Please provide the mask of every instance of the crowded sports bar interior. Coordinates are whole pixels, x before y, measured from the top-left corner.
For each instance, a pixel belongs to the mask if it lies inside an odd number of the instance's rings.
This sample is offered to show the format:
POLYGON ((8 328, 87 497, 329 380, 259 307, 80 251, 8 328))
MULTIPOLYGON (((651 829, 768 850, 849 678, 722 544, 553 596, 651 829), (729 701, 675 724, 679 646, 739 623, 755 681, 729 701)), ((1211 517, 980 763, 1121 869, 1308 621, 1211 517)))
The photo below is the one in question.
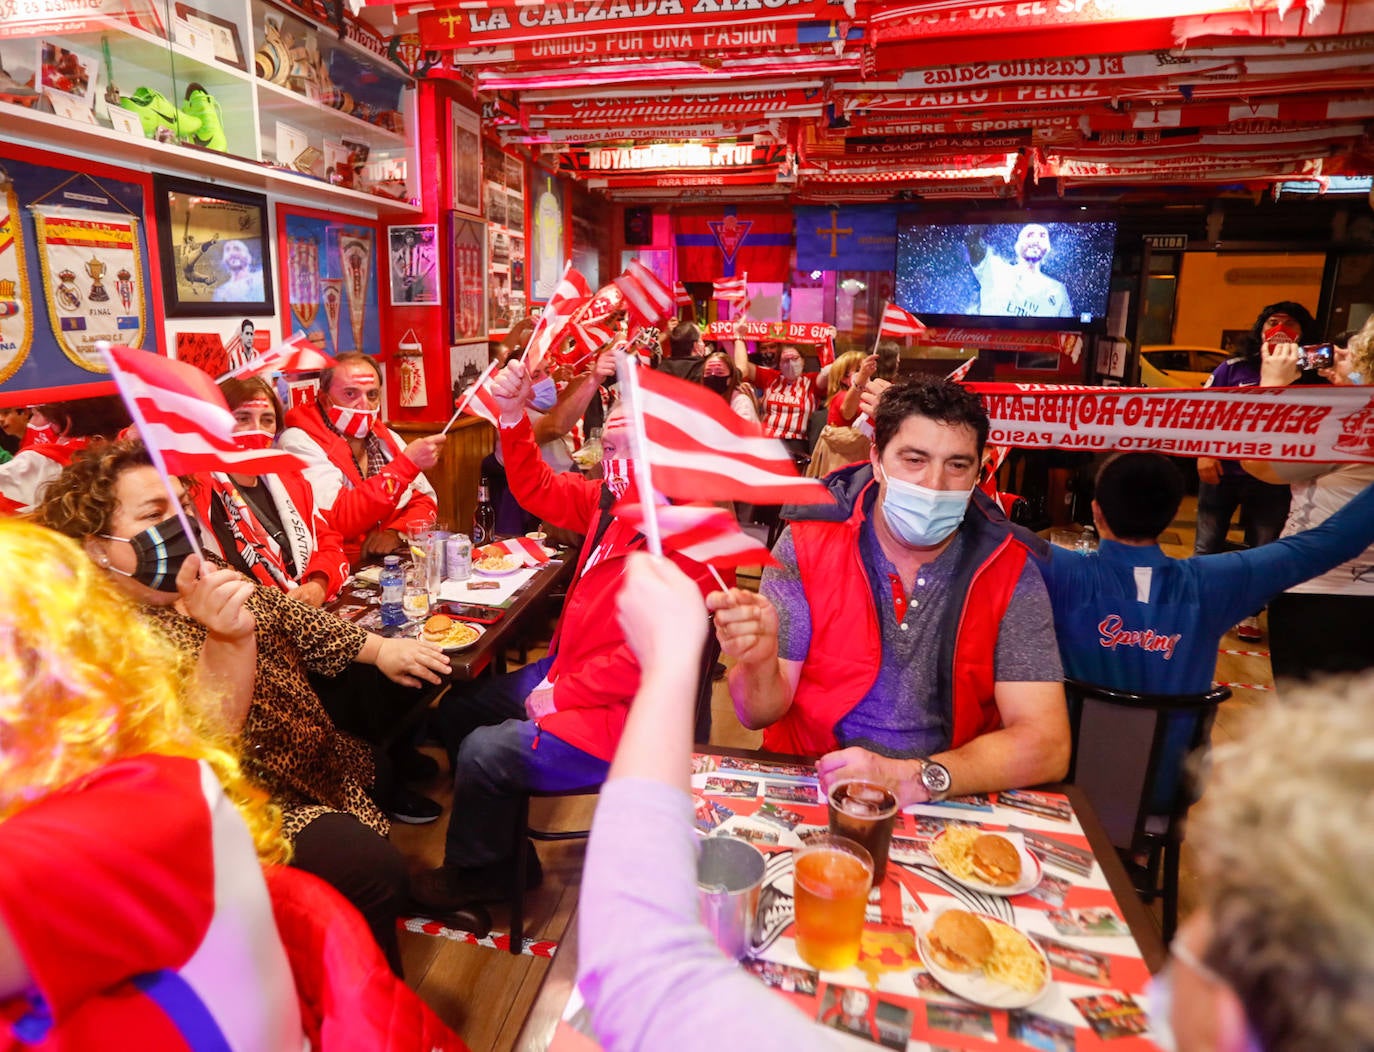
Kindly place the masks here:
POLYGON ((0 5, 0 680, 0 1050, 323 1050, 992 1049, 1249 1052, 1374 1050, 1374 647, 1374 3, 1369 0, 563 0, 38 0, 0 5))

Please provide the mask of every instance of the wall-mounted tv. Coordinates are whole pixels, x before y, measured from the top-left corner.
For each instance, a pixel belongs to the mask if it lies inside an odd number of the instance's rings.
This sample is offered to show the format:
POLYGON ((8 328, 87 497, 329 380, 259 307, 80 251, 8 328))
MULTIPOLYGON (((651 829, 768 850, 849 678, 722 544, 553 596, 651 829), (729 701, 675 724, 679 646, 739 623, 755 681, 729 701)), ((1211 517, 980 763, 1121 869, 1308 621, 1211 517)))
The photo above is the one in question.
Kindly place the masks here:
POLYGON ((982 327, 1052 330, 1101 330, 1105 327, 1117 224, 1107 218, 1064 218, 1053 213, 978 213, 955 216, 907 215, 899 219, 896 264, 896 302, 929 325, 978 325, 982 327))

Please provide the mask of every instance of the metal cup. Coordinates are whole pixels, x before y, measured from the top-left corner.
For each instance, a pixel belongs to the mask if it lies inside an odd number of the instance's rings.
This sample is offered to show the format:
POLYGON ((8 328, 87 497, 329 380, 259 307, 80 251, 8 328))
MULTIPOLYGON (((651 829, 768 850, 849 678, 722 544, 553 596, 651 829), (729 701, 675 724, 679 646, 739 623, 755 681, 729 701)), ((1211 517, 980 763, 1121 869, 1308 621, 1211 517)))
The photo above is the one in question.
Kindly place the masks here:
POLYGON ((702 844, 697 869, 698 902, 701 920, 712 933, 718 946, 726 955, 738 960, 749 954, 754 933, 756 916, 765 870, 765 856, 750 843, 728 836, 708 837, 702 844))

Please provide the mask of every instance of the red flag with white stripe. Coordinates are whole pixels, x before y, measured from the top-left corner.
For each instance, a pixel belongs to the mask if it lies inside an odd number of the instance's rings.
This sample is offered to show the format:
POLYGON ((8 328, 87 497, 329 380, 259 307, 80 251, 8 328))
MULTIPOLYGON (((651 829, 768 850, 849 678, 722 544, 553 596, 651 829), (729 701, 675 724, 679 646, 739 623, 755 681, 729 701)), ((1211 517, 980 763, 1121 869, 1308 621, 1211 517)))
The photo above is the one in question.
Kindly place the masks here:
POLYGON ((779 440, 765 436, 759 424, 743 420, 720 398, 705 388, 658 371, 641 369, 638 374, 638 404, 631 409, 642 414, 654 489, 671 497, 696 500, 741 500, 756 504, 825 503, 832 499, 821 481, 801 477, 789 452, 779 440))
POLYGON ((915 316, 895 304, 889 304, 884 311, 879 331, 879 336, 889 335, 894 336, 914 336, 923 334, 926 329, 925 325, 915 316))
POLYGON ((680 281, 675 283, 674 288, 674 295, 676 307, 689 307, 693 305, 692 297, 686 289, 684 284, 680 281))
POLYGON ((575 351, 573 357, 575 361, 581 361, 595 353, 612 341, 616 335, 616 330, 606 322, 595 321, 587 323, 571 323, 567 333, 573 338, 575 351))
POLYGON ((455 402, 456 407, 460 407, 463 413, 475 416, 488 421, 499 428, 500 408, 493 395, 490 388, 490 376, 485 381, 477 385, 477 389, 465 401, 461 398, 455 402))
POLYGON ((634 328, 652 326, 673 315, 676 306, 672 290, 648 268, 638 261, 633 260, 622 275, 614 279, 613 284, 621 291, 634 328))
POLYGON ((977 359, 976 354, 959 365, 949 373, 946 379, 951 381, 960 382, 964 379, 977 359))
POLYGON ((540 314, 523 360, 528 371, 539 367, 572 318, 593 296, 585 278, 568 263, 565 268, 562 278, 540 314))
POLYGON ((236 422, 217 384, 196 366, 163 357, 157 353, 125 347, 110 347, 108 353, 112 376, 145 444, 171 476, 218 471, 249 475, 305 470, 305 464, 296 456, 277 449, 247 450, 238 447, 232 436, 236 422))
POLYGON ((747 283, 747 277, 742 275, 738 277, 730 277, 713 280, 713 298, 720 301, 733 302, 742 302, 748 298, 747 283))
MULTIPOLYGON (((656 506, 653 510, 658 522, 663 547, 702 564, 723 567, 779 565, 765 545, 740 529, 732 513, 715 505, 684 504, 656 506)), ((615 516, 638 529, 643 530, 645 510, 640 503, 618 503, 613 509, 615 516)))
POLYGON ((297 333, 286 340, 269 348, 230 371, 222 379, 257 375, 270 372, 311 372, 326 369, 336 364, 334 358, 324 353, 308 339, 305 333, 297 333))

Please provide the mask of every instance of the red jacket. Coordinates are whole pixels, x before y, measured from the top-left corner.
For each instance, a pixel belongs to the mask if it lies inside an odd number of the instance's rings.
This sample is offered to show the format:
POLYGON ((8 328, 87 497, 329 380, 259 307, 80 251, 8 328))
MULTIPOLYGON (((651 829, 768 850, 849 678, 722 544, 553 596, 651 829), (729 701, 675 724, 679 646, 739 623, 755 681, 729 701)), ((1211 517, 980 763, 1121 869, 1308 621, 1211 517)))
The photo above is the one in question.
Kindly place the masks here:
POLYGON ((287 413, 280 447, 303 458, 307 463, 305 478, 315 491, 316 501, 326 520, 341 534, 346 555, 354 566, 360 561, 361 543, 370 531, 392 529, 403 532, 409 526, 435 520, 438 514, 433 491, 415 463, 404 455, 398 436, 383 426, 375 432, 389 449, 393 458, 380 472, 363 480, 346 439, 328 425, 317 402, 295 407, 287 413))
POLYGON ((277 928, 291 964, 304 1027, 311 1048, 325 1052, 468 1052, 468 1048, 403 981, 392 973, 360 914, 331 886, 303 870, 272 865, 264 870, 277 928))
MULTIPOLYGON (((764 749, 803 755, 820 755, 838 748, 834 727, 865 695, 877 677, 881 659, 879 620, 862 560, 860 537, 866 492, 874 484, 872 468, 866 463, 835 471, 826 481, 839 503, 828 511, 846 515, 841 521, 798 520, 807 509, 788 509, 800 578, 806 584, 812 628, 811 643, 790 708, 779 721, 764 730, 764 749)), ((953 630, 943 634, 936 697, 953 699, 951 749, 1001 726, 1001 718, 994 699, 994 660, 999 628, 1024 566, 1027 550, 1012 533, 1004 514, 980 492, 975 491, 961 528, 967 535, 966 557, 951 585, 953 630)))
MULTIPOLYGON (((271 485, 270 478, 280 485, 308 534, 302 539, 308 554, 303 566, 297 558, 297 581, 303 584, 313 573, 325 577, 326 600, 334 599, 349 575, 349 564, 340 534, 324 517, 315 504, 312 489, 301 473, 291 472, 262 477, 264 484, 271 485)), ((202 476, 199 485, 192 488, 192 495, 202 527, 202 539, 211 550, 233 564, 231 555, 220 550, 219 540, 212 531, 210 505, 212 490, 208 477, 202 476)), ((271 586, 271 581, 259 579, 259 583, 271 586)), ((290 526, 284 522, 283 526, 289 530, 290 526)))
MULTIPOLYGON (((539 728, 594 756, 609 761, 614 755, 629 707, 641 679, 638 663, 625 641, 617 619, 615 601, 623 576, 625 555, 645 547, 644 538, 631 527, 614 518, 598 544, 592 544, 601 513, 603 482, 588 480, 576 472, 554 473, 543 461, 527 418, 498 432, 510 488, 518 503, 543 521, 587 535, 550 651, 556 655, 548 677, 553 686, 554 712, 538 720, 539 728), (594 552, 596 560, 586 568, 594 552)), ((670 553, 670 557, 698 583, 704 595, 716 587, 704 565, 670 553)))

